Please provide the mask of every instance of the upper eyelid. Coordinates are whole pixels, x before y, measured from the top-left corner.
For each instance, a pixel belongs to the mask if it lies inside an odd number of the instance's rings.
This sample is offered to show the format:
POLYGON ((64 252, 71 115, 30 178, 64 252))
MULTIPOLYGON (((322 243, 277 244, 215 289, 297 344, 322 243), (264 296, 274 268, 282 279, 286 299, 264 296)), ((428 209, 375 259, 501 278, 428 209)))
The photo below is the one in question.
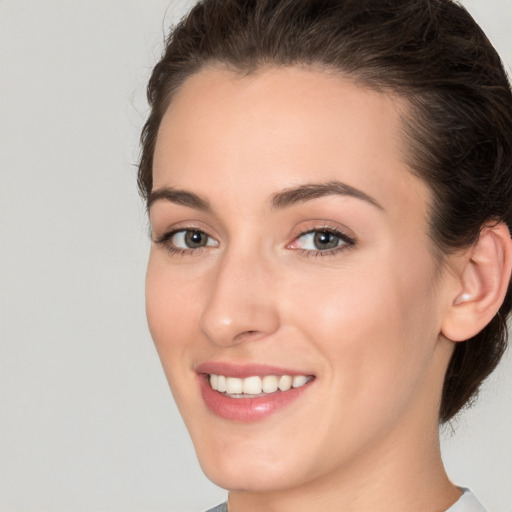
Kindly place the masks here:
POLYGON ((327 227, 317 227, 300 232, 296 237, 297 238, 304 235, 316 232, 323 232, 330 233, 342 236, 349 238, 351 238, 349 235, 342 230, 338 228, 329 227, 325 226, 327 227))
POLYGON ((334 223, 318 221, 313 221, 310 226, 306 227, 301 227, 297 228, 292 232, 292 236, 291 240, 294 240, 303 235, 308 234, 312 232, 328 232, 339 235, 355 242, 356 236, 351 230, 344 226, 335 225, 334 223))
POLYGON ((156 229, 155 230, 151 223, 149 227, 150 235, 151 239, 160 238, 168 236, 171 234, 176 233, 180 231, 199 231, 214 239, 218 240, 219 237, 215 231, 210 226, 203 223, 199 221, 185 221, 182 223, 178 222, 173 225, 172 224, 156 229), (154 236, 156 232, 159 236, 154 236))
POLYGON ((196 228, 192 227, 182 227, 180 228, 172 229, 164 232, 158 237, 155 240, 156 243, 163 242, 170 239, 178 233, 191 231, 200 232, 210 238, 214 240, 218 243, 220 243, 215 237, 211 235, 203 229, 196 228))

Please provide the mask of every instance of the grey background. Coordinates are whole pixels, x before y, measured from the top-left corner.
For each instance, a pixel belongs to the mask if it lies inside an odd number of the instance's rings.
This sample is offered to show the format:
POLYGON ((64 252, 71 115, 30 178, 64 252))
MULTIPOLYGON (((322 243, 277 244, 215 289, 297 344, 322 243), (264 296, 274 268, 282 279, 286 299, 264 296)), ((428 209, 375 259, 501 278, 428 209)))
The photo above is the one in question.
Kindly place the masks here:
MULTIPOLYGON (((172 400, 146 327, 143 294, 145 264, 149 245, 144 210, 135 188, 139 133, 146 114, 144 91, 148 75, 161 50, 164 28, 183 13, 190 1, 146 0, 0 0, 0 415, 0 512, 199 511, 223 500, 225 493, 204 478, 195 460, 193 449, 172 400)), ((456 434, 446 427, 443 444, 447 466, 455 482, 472 487, 492 512, 512 512, 512 359, 509 355, 486 386, 477 405, 454 424, 456 434)), ((512 69, 512 4, 510 0, 469 0, 464 3, 482 25, 512 69)))

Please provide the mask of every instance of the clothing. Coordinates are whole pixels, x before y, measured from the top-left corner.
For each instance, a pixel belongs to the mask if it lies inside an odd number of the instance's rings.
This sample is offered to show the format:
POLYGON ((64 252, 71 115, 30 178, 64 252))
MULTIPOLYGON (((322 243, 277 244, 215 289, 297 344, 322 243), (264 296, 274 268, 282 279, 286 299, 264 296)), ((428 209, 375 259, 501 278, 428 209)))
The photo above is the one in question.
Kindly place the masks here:
POLYGON ((469 489, 462 488, 463 494, 456 503, 449 508, 446 512, 486 512, 486 510, 483 506, 469 489))
MULTIPOLYGON (((456 503, 449 508, 446 512, 486 512, 486 510, 469 489, 462 488, 463 494, 456 503)), ((208 512, 228 512, 227 503, 224 503, 207 511, 208 512)))
POLYGON ((227 502, 224 503, 219 505, 205 512, 228 512, 227 503, 227 502))

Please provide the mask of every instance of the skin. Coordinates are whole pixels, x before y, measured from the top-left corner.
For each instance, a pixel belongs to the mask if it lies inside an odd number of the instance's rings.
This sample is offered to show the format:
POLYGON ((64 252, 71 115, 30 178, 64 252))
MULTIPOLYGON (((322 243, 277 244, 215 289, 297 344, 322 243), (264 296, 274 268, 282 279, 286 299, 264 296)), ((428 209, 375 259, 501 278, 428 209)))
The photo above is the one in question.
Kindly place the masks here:
POLYGON ((370 91, 319 70, 299 68, 262 69, 244 78, 222 69, 209 68, 189 78, 174 97, 160 127, 154 157, 154 191, 167 187, 195 193, 209 203, 210 211, 159 198, 149 207, 153 239, 147 275, 147 313, 150 329, 172 391, 194 443, 203 471, 217 484, 230 490, 230 511, 429 511, 444 511, 461 496, 445 475, 439 451, 438 414, 443 378, 454 344, 441 335, 443 324, 458 290, 449 260, 440 266, 427 231, 430 191, 406 166, 400 121, 406 107, 391 95, 370 91), (200 394, 195 367, 207 361, 277 365, 316 377, 298 400, 259 422, 245 423, 218 418, 207 409, 200 394), (357 197, 332 194, 278 208, 269 205, 274 194, 308 183, 323 184, 337 180, 363 192, 379 205, 357 197), (339 230, 355 241, 321 252, 301 234, 326 228, 339 230), (208 234, 208 246, 176 253, 177 237, 161 242, 166 232, 193 228, 208 234))

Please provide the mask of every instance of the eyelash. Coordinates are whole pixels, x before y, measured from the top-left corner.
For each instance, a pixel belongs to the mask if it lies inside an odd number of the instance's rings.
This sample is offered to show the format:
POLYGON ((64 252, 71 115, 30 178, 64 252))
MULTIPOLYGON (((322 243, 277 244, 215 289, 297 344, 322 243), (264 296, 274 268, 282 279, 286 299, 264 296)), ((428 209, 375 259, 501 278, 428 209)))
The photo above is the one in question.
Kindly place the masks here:
POLYGON ((183 228, 176 229, 169 232, 165 233, 160 237, 155 240, 155 243, 159 245, 164 246, 171 255, 184 256, 197 256, 201 254, 207 247, 192 248, 186 249, 177 247, 172 245, 170 241, 177 233, 184 232, 196 232, 201 233, 208 237, 208 238, 212 238, 207 233, 200 229, 183 227, 183 228))
MULTIPOLYGON (((332 249, 320 250, 303 249, 299 248, 293 249, 299 251, 301 255, 308 257, 322 257, 335 255, 342 251, 349 249, 356 244, 356 240, 346 234, 339 229, 328 226, 319 226, 299 233, 295 236, 292 243, 304 236, 313 233, 324 233, 333 235, 340 239, 341 245, 332 249)), ((179 228, 163 234, 163 235, 155 240, 156 244, 164 246, 171 255, 186 256, 198 256, 207 250, 207 246, 185 249, 174 246, 169 242, 177 233, 184 232, 198 232, 203 234, 209 238, 213 238, 200 229, 194 228, 179 228)))
POLYGON ((348 250, 356 244, 356 240, 337 228, 326 225, 320 225, 299 233, 294 238, 294 242, 303 236, 314 233, 324 233, 333 235, 340 239, 341 245, 331 249, 320 250, 302 249, 300 248, 294 249, 299 251, 301 255, 314 258, 332 256, 336 255, 343 251, 348 250))

